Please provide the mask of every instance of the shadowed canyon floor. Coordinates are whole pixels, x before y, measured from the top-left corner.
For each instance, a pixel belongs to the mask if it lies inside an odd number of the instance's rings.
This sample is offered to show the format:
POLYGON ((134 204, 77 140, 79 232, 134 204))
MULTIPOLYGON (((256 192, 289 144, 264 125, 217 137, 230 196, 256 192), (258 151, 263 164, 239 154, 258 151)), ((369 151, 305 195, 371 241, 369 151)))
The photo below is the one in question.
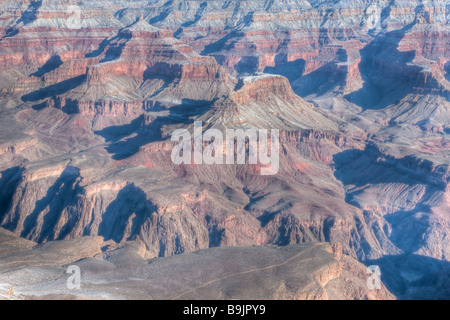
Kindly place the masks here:
POLYGON ((50 287, 64 283, 63 267, 73 263, 84 265, 91 281, 78 298, 166 298, 237 297, 252 298, 246 286, 264 298, 390 298, 389 292, 367 293, 365 282, 351 272, 364 273, 363 265, 380 265, 383 283, 398 298, 449 299, 450 157, 449 6, 443 1, 373 0, 319 1, 199 1, 195 0, 147 1, 82 1, 70 6, 64 1, 19 1, 0 2, 0 219, 3 241, 0 248, 0 291, 13 284, 19 297, 43 296, 34 285, 43 281, 49 297, 71 297, 72 293, 50 287), (180 128, 193 132, 195 121, 201 121, 205 129, 278 129, 280 134, 279 172, 271 176, 260 175, 263 164, 201 165, 173 164, 171 133, 180 128), (218 264, 237 254, 248 268, 230 265, 225 269, 194 271, 208 263, 218 264), (166 292, 158 283, 151 292, 144 289, 157 278, 148 276, 155 271, 163 279, 177 279, 166 292), (40 253, 56 257, 55 265, 33 266, 33 256, 40 253), (344 257, 335 261, 326 244, 313 245, 309 243, 339 243, 344 257), (184 263, 192 271, 184 281, 174 275, 184 263), (335 274, 325 282, 315 278, 320 269, 335 274), (302 252, 316 260, 311 264, 300 255, 298 263, 289 259, 302 252), (123 285, 123 296, 115 292, 114 273, 123 285), (3 268, 3 263, 24 260, 16 269, 3 268), (71 250, 68 243, 87 246, 80 253, 71 250), (238 275, 255 269, 252 280, 238 275), (106 280, 99 270, 110 270, 106 280), (258 251, 263 260, 251 260, 258 251), (161 273, 172 265, 174 272, 161 273))

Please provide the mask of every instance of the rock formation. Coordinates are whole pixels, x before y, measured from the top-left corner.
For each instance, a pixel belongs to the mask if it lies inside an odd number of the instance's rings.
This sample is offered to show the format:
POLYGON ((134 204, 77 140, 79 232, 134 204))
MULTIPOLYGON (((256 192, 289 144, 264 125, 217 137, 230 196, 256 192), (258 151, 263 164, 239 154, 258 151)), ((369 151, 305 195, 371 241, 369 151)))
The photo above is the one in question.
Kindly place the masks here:
POLYGON ((367 272, 364 266, 352 258, 342 255, 342 248, 338 245, 331 245, 327 243, 313 243, 283 247, 241 247, 213 248, 150 261, 144 260, 138 243, 130 242, 119 248, 99 250, 109 245, 97 237, 83 237, 73 240, 56 241, 37 248, 34 243, 16 237, 11 233, 0 228, 0 278, 2 283, 7 282, 13 288, 14 296, 4 291, 4 285, 0 285, 0 299, 139 299, 284 299, 393 299, 393 295, 388 292, 384 286, 381 290, 371 292, 366 285, 367 272), (80 267, 81 273, 80 289, 70 290, 66 284, 69 276, 66 271, 68 265, 80 267), (37 282, 42 274, 46 276, 45 280, 37 282))
MULTIPOLYGON (((341 243, 344 256, 342 273, 351 277, 352 270, 362 270, 356 261, 382 266, 385 285, 399 298, 447 298, 445 276, 449 267, 450 248, 447 240, 450 225, 448 213, 449 167, 450 87, 449 78, 450 53, 448 49, 449 9, 443 1, 376 1, 354 0, 329 2, 297 0, 281 1, 184 1, 82 1, 70 6, 65 1, 31 0, 0 2, 0 226, 27 240, 51 246, 54 241, 73 241, 103 237, 112 251, 130 242, 138 243, 142 258, 187 264, 198 249, 214 257, 229 253, 217 247, 245 247, 229 254, 239 254, 254 245, 266 254, 268 244, 293 248, 300 243, 320 242, 341 243), (280 170, 275 176, 260 176, 261 164, 227 165, 173 165, 171 133, 180 128, 192 131, 194 121, 202 121, 206 129, 280 129, 280 170)), ((307 293, 288 289, 279 298, 337 298, 370 297, 359 284, 344 290, 341 276, 307 293)), ((218 297, 228 295, 225 283, 218 297)), ((22 247, 20 239, 10 240, 22 247)), ((277 279, 275 286, 287 279, 277 279)))

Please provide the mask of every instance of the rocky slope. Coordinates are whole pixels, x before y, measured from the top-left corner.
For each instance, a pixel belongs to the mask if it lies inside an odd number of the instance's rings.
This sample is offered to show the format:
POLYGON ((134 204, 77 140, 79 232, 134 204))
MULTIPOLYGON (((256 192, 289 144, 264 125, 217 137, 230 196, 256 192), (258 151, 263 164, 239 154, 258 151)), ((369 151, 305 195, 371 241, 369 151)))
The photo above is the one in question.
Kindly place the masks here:
POLYGON ((32 243, 16 237, 11 233, 0 228, 0 280, 0 299, 168 299, 311 299, 394 299, 385 287, 377 291, 368 291, 365 281, 367 277, 366 268, 354 259, 342 255, 341 245, 331 245, 327 243, 315 243, 282 247, 232 247, 208 249, 150 261, 143 259, 139 243, 131 242, 117 249, 105 249, 107 244, 97 237, 84 237, 74 240, 56 241, 37 247, 32 243), (80 267, 81 273, 81 289, 68 289, 66 283, 69 276, 65 272, 68 265, 80 267))
POLYGON ((340 242, 345 254, 367 264, 375 262, 387 270, 383 279, 398 297, 416 297, 422 288, 436 288, 423 290, 425 298, 445 297, 445 279, 435 275, 445 274, 449 262, 448 174, 449 86, 448 8, 443 1, 375 1, 353 0, 328 2, 299 0, 271 1, 94 1, 68 5, 63 1, 4 1, 0 3, 0 120, 0 226, 37 243, 101 236, 115 245, 138 240, 143 258, 165 257, 213 247, 267 245, 287 246, 305 242, 340 242), (280 129, 280 170, 275 176, 260 176, 261 164, 229 165, 173 165, 170 156, 174 143, 169 140, 174 129, 193 129, 193 121, 202 121, 205 128, 230 129, 235 128, 280 129), (405 257, 393 263, 388 256, 405 257))

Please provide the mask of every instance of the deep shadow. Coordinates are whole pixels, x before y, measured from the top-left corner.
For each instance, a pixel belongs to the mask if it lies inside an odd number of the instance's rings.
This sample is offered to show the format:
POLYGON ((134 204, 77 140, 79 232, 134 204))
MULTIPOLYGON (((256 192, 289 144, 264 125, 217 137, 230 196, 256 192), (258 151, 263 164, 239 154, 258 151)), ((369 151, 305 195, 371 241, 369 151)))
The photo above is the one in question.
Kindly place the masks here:
POLYGON ((205 1, 201 3, 199 8, 196 12, 194 19, 191 21, 186 22, 181 25, 184 29, 184 27, 188 27, 194 24, 200 20, 203 16, 207 6, 207 2, 205 1))
POLYGON ((143 225, 152 215, 156 211, 156 207, 151 201, 147 200, 146 194, 139 188, 133 184, 129 184, 119 192, 116 199, 109 205, 102 216, 102 221, 99 226, 98 234, 104 237, 104 241, 113 240, 119 244, 122 240, 134 240, 139 234, 143 225), (128 238, 124 239, 126 229, 130 228, 130 234, 128 238), (131 222, 131 229, 129 226, 130 219, 132 215, 135 215, 131 222))
POLYGON ((56 97, 57 98, 53 98, 54 106, 55 108, 59 109, 65 113, 68 114, 78 114, 79 112, 79 102, 76 100, 70 98, 66 99, 65 99, 63 104, 61 103, 62 101, 60 98, 56 97))
POLYGON ((240 38, 243 37, 243 33, 236 30, 232 31, 222 38, 213 43, 206 45, 204 49, 202 50, 201 55, 207 55, 223 50, 225 51, 231 49, 236 41, 240 38), (229 40, 236 38, 234 42, 229 40))
MULTIPOLYGON (((407 169, 416 161, 414 157, 410 156, 398 159, 391 157, 385 157, 384 161, 378 160, 382 155, 378 148, 373 144, 368 144, 365 150, 347 150, 335 155, 333 160, 335 171, 335 177, 339 180, 346 186, 352 186, 347 191, 345 197, 346 202, 357 207, 359 206, 357 198, 366 187, 371 185, 382 184, 396 183, 408 185, 426 185, 427 192, 440 191, 445 191, 446 186, 442 184, 431 185, 421 174, 414 174, 414 171, 407 169)), ((393 225, 401 225, 400 221, 406 218, 415 220, 414 215, 418 212, 429 212, 430 208, 419 203, 414 209, 409 212, 396 212, 395 214, 386 216, 385 219, 393 225)), ((409 242, 410 250, 420 247, 420 241, 418 240, 413 243, 406 241, 401 237, 396 240, 392 237, 391 241, 406 251, 406 246, 401 244, 409 242)), ((423 169, 432 171, 433 164, 428 161, 424 161, 421 165, 423 169)), ((422 221, 427 218, 423 218, 416 224, 422 226, 422 231, 426 231, 423 226, 429 226, 428 221, 422 221)), ((396 233, 394 230, 391 236, 396 237, 396 233)))
POLYGON ((381 279, 389 291, 395 295, 398 299, 429 300, 446 300, 450 299, 450 262, 414 254, 403 254, 394 256, 386 256, 380 259, 364 261, 365 266, 376 265, 380 267, 381 273, 381 279))
POLYGON ((445 75, 446 80, 449 81, 450 81, 450 61, 446 63, 444 67, 445 75))
POLYGON ((104 138, 106 142, 116 142, 123 138, 128 136, 137 131, 144 126, 145 121, 143 115, 141 115, 128 124, 119 126, 113 126, 107 127, 100 131, 95 132, 100 135, 104 138))
MULTIPOLYGON (((1 172, 0 181, 0 224, 2 223, 4 215, 7 213, 11 206, 12 199, 16 190, 19 185, 21 181, 24 168, 19 166, 17 166, 5 170, 1 172)), ((1 226, 7 229, 12 230, 17 226, 19 215, 15 215, 15 218, 11 221, 1 226)))
POLYGON ((106 48, 111 42, 117 38, 117 36, 110 39, 106 38, 101 41, 103 42, 100 43, 98 48, 91 52, 85 54, 85 58, 93 58, 97 57, 102 53, 103 53, 106 48))
POLYGON ((161 80, 164 82, 163 86, 151 95, 150 98, 154 97, 156 96, 167 88, 168 88, 170 84, 176 85, 182 77, 182 69, 180 65, 171 65, 167 63, 163 62, 158 62, 151 66, 148 66, 143 75, 143 82, 150 80, 161 80))
POLYGON ((7 29, 4 36, 0 39, 0 42, 5 39, 8 38, 10 38, 15 36, 20 32, 16 29, 10 28, 11 29, 7 29))
POLYGON ((292 61, 287 61, 287 54, 278 54, 275 58, 275 67, 265 67, 264 73, 274 74, 283 76, 287 78, 291 83, 295 80, 299 78, 303 75, 305 68, 306 61, 303 59, 299 59, 292 61))
POLYGON ((39 103, 32 106, 32 109, 36 111, 38 111, 42 110, 47 107, 47 103, 45 102, 41 102, 43 103, 39 103))
POLYGON ((163 126, 173 124, 189 124, 189 117, 199 116, 207 111, 215 101, 210 101, 183 99, 182 104, 170 108, 168 116, 161 116, 144 126, 137 126, 138 120, 133 124, 114 128, 128 135, 135 134, 134 137, 123 140, 120 135, 112 136, 112 129, 107 128, 100 131, 94 132, 108 140, 112 143, 106 149, 109 153, 113 155, 113 159, 118 160, 122 160, 130 157, 138 152, 141 147, 152 142, 158 141, 163 139, 161 131, 163 126))
POLYGON ((266 0, 265 5, 265 11, 269 11, 272 7, 274 3, 275 0, 266 0))
MULTIPOLYGON (((399 101, 413 91, 417 75, 422 71, 421 67, 410 64, 415 58, 415 51, 401 52, 397 48, 407 32, 416 24, 416 19, 412 23, 398 30, 388 32, 384 31, 378 34, 375 39, 368 44, 360 51, 361 57, 359 68, 364 83, 361 89, 345 96, 346 99, 365 109, 382 109, 399 101)), ((416 18, 421 15, 425 15, 423 3, 415 8, 416 18)), ((382 12, 382 18, 389 14, 389 12, 382 12)))
POLYGON ((244 18, 242 24, 243 22, 243 27, 249 27, 254 21, 254 12, 248 12, 244 18))
MULTIPOLYGON (((414 172, 406 169, 417 160, 412 156, 409 156, 399 159, 387 156, 383 156, 375 144, 368 144, 365 150, 359 150, 355 149, 347 150, 335 155, 333 159, 335 170, 335 176, 345 185, 353 185, 356 187, 361 187, 369 184, 385 183, 424 184, 429 183, 419 174, 414 174, 414 172), (382 161, 377 159, 382 156, 386 158, 382 161)), ((433 163, 430 161, 424 161, 421 165, 421 169, 432 171, 433 163)), ((445 190, 446 185, 442 184, 434 187, 445 190)))
POLYGON ((36 20, 37 18, 37 14, 38 10, 42 5, 42 0, 36 1, 37 0, 32 0, 29 4, 27 9, 26 10, 22 15, 22 17, 16 22, 18 23, 23 22, 24 25, 28 24, 36 20))
POLYGON ((139 22, 139 19, 129 25, 119 29, 118 34, 110 38, 103 39, 98 48, 90 52, 85 54, 85 58, 95 58, 100 56, 104 51, 106 56, 99 62, 106 62, 114 60, 120 57, 122 52, 125 47, 127 42, 131 40, 132 36, 131 32, 127 32, 128 28, 139 22), (108 49, 105 53, 106 47, 108 49))
POLYGON ((193 20, 183 23, 180 28, 176 31, 174 33, 174 37, 177 38, 182 34, 184 28, 190 27, 191 26, 199 21, 203 16, 207 6, 207 2, 206 1, 202 3, 201 2, 199 9, 197 10, 193 20))
POLYGON ((181 78, 182 72, 182 68, 177 65, 171 65, 168 63, 162 62, 158 62, 148 67, 144 72, 143 77, 143 81, 154 79, 162 79, 169 82, 175 80, 173 79, 181 78))
MULTIPOLYGON (((305 97, 311 94, 323 95, 331 91, 340 85, 343 85, 347 75, 346 69, 339 66, 339 63, 343 63, 348 61, 348 56, 346 50, 343 48, 339 48, 336 52, 336 57, 335 61, 328 63, 314 71, 306 75, 302 76, 305 69, 305 61, 301 59, 287 64, 282 68, 286 70, 288 78, 296 94, 305 97), (297 73, 300 67, 301 73, 297 73)), ((281 61, 286 60, 282 57, 280 57, 281 61)))
MULTIPOLYGON (((293 206, 296 201, 295 197, 290 196, 292 195, 287 194, 282 198, 272 205, 268 207, 266 205, 262 205, 259 203, 267 198, 267 194, 259 192, 254 194, 245 189, 244 191, 250 201, 245 205, 244 210, 251 213, 256 216, 256 219, 260 222, 261 228, 264 228, 272 221, 278 216, 291 211, 293 206)), ((286 245, 289 243, 281 242, 280 241, 276 243, 279 245, 286 245)), ((278 188, 283 188, 282 184, 278 188)))
MULTIPOLYGON (((215 223, 214 225, 212 225, 208 228, 209 238, 209 248, 217 247, 221 247, 220 246, 225 236, 226 229, 218 227, 215 223)), ((209 224, 210 216, 206 216, 207 220, 208 224, 209 224)))
POLYGON ((51 57, 43 66, 38 69, 38 71, 32 74, 30 76, 41 77, 50 72, 60 67, 63 63, 59 55, 58 55, 51 57))
POLYGON ((37 19, 37 14, 38 10, 42 5, 42 0, 36 1, 37 0, 32 0, 29 4, 27 8, 23 13, 21 17, 19 18, 14 26, 7 29, 4 36, 0 39, 0 43, 4 38, 7 38, 12 37, 18 34, 18 31, 17 26, 22 22, 24 26, 31 23, 37 19))
POLYGON ((242 79, 244 78, 239 78, 237 83, 234 89, 235 92, 240 90, 245 84, 244 80, 242 79))
POLYGON ((163 125, 170 122, 164 120, 163 117, 155 120, 143 127, 135 128, 127 125, 120 127, 116 127, 119 132, 126 132, 128 128, 134 131, 125 135, 136 134, 134 137, 123 140, 120 139, 124 136, 119 135, 114 137, 109 134, 112 131, 107 128, 101 131, 95 132, 96 134, 107 137, 112 142, 106 148, 107 152, 111 154, 114 160, 122 160, 128 158, 137 153, 142 146, 155 141, 161 140, 161 129, 163 125))
POLYGON ((393 7, 395 7, 395 1, 397 0, 391 0, 389 4, 390 5, 388 5, 382 9, 380 17, 380 23, 382 27, 384 27, 386 20, 389 18, 393 7))
POLYGON ((225 1, 223 5, 222 4, 222 9, 227 9, 230 5, 232 2, 231 0, 229 1, 225 1))
POLYGON ((160 14, 150 19, 149 22, 150 24, 154 24, 160 22, 161 22, 167 18, 168 16, 173 10, 171 7, 172 3, 173 5, 174 0, 170 0, 165 3, 164 3, 163 7, 166 7, 160 14))
POLYGON ((340 85, 342 85, 346 77, 346 73, 344 69, 339 68, 335 62, 331 62, 327 64, 308 74, 303 76, 297 80, 293 84, 293 88, 296 94, 300 96, 305 97, 312 94, 315 94, 319 96, 331 91, 340 85))
POLYGON ((37 102, 37 101, 64 94, 76 88, 86 81, 86 75, 80 75, 80 76, 60 82, 32 92, 21 97, 23 102, 37 102))
MULTIPOLYGON (((389 238, 397 247, 402 249, 406 253, 413 253, 420 249, 423 245, 423 236, 426 235, 427 231, 430 226, 429 216, 426 214, 431 212, 431 207, 423 203, 427 201, 421 201, 412 210, 406 211, 399 211, 385 216, 384 219, 393 227, 389 238)), ((432 187, 428 187, 425 194, 430 194, 432 191, 432 187)))
POLYGON ((272 221, 279 213, 275 212, 276 213, 270 212, 264 212, 261 216, 257 218, 260 222, 262 228, 266 227, 268 223, 272 221))
MULTIPOLYGON (((423 245, 425 236, 430 227, 429 213, 431 209, 428 203, 432 194, 445 191, 446 186, 437 182, 434 184, 424 179, 420 173, 416 174, 412 169, 412 163, 418 161, 412 157, 396 158, 383 156, 375 145, 369 144, 365 150, 348 150, 336 155, 334 159, 335 175, 348 189, 346 195, 346 202, 359 208, 358 197, 366 188, 377 184, 394 183, 400 183, 410 186, 422 184, 425 188, 424 195, 411 210, 405 211, 400 210, 384 216, 385 220, 389 223, 391 231, 384 231, 395 246, 403 251, 402 255, 390 256, 385 256, 377 260, 368 260, 362 262, 367 265, 379 265, 382 272, 382 280, 391 292, 401 299, 449 299, 450 269, 450 263, 415 254, 423 245)), ((420 166, 425 172, 432 169, 432 163, 424 161, 420 166)), ((370 213, 364 211, 365 215, 370 213)))
POLYGON ((48 190, 46 196, 36 202, 35 207, 32 213, 28 215, 24 222, 24 227, 21 236, 28 239, 32 239, 38 242, 50 241, 51 240, 63 239, 66 234, 62 231, 56 238, 55 229, 63 211, 68 209, 74 203, 77 196, 82 193, 82 189, 79 185, 80 175, 79 169, 74 167, 68 166, 62 173, 52 186, 48 190), (36 226, 40 218, 43 219, 42 226, 42 230, 37 230, 36 226), (48 208, 48 212, 42 217, 42 213, 48 208))
POLYGON ((251 75, 257 72, 259 68, 259 58, 255 56, 243 56, 237 64, 235 68, 238 73, 238 74, 245 75, 251 75))
POLYGON ((108 49, 105 53, 105 57, 100 61, 100 63, 112 61, 117 59, 121 56, 123 51, 125 48, 127 43, 131 40, 132 36, 132 34, 130 33, 126 33, 122 32, 118 37, 113 38, 115 42, 113 40, 108 43, 108 49))
MULTIPOLYGON (((250 25, 253 21, 253 12, 249 12, 237 26, 233 30, 222 38, 215 42, 207 45, 205 47, 200 54, 203 55, 211 55, 216 52, 222 51, 225 52, 231 50, 236 42, 240 39, 244 37, 244 34, 241 29, 250 25)), ((215 55, 216 60, 220 65, 221 61, 220 56, 216 57, 215 55)), ((251 48, 256 48, 253 44, 251 48)), ((246 67, 243 64, 242 67, 246 67)))

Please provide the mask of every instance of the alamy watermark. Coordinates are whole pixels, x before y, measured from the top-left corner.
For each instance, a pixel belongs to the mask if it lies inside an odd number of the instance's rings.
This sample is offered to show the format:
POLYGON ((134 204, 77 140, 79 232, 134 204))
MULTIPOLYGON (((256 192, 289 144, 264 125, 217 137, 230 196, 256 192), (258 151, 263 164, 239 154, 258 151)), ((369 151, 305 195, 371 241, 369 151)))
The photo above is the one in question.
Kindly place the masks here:
POLYGON ((175 130, 172 134, 171 141, 180 142, 173 148, 171 156, 173 163, 177 165, 184 164, 210 165, 235 164, 245 164, 248 153, 248 163, 254 165, 261 164, 261 175, 274 175, 278 173, 279 167, 279 129, 272 129, 269 137, 267 129, 225 129, 225 138, 223 132, 217 129, 210 129, 203 133, 203 123, 197 120, 194 124, 193 139, 190 132, 185 129, 181 129, 175 130))
POLYGON ((381 8, 377 5, 373 4, 366 9, 367 20, 366 21, 366 25, 369 30, 373 29, 377 29, 381 27, 381 16, 382 12, 381 8))
POLYGON ((370 276, 367 280, 367 288, 370 290, 380 290, 381 288, 381 271, 379 266, 375 265, 372 265, 367 268, 367 273, 371 275, 370 276))
POLYGON ((81 287, 81 271, 80 267, 75 265, 72 265, 68 267, 66 273, 72 275, 67 278, 66 285, 69 290, 79 290, 81 287))
POLYGON ((80 29, 82 25, 82 12, 81 8, 77 5, 67 5, 69 6, 65 6, 64 10, 66 13, 67 19, 65 20, 65 24, 67 28, 72 29, 80 29))

